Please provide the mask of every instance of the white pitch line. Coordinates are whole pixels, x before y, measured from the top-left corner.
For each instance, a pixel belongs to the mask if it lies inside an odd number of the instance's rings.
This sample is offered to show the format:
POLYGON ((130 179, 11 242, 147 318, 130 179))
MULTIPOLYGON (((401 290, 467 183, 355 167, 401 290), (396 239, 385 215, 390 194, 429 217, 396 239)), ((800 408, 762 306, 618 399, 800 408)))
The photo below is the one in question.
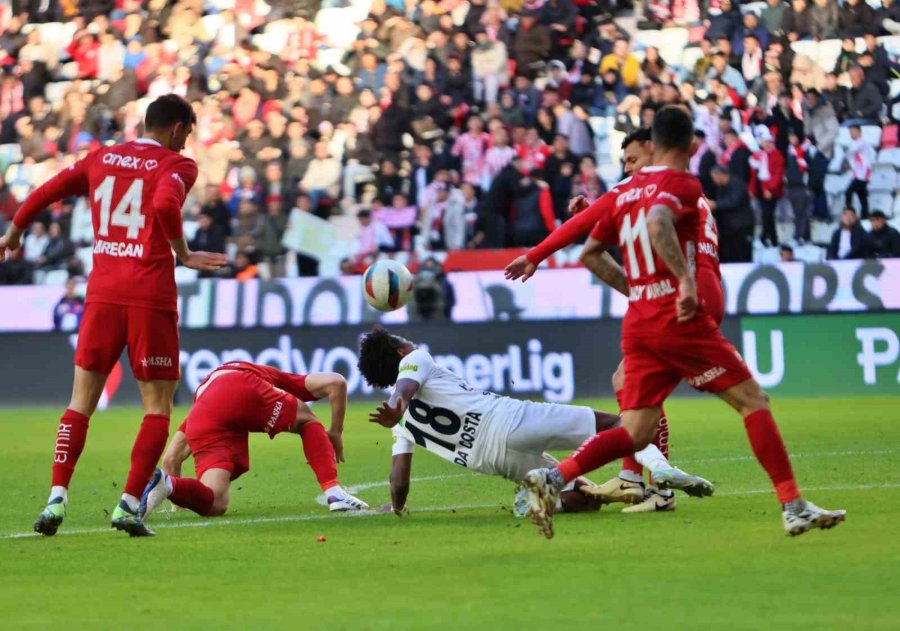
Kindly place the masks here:
MULTIPOLYGON (((884 449, 878 450, 842 451, 822 452, 790 453, 789 456, 793 459, 797 458, 820 457, 849 457, 870 456, 891 455, 900 453, 899 449, 884 449)), ((678 458, 677 454, 671 458, 678 464, 683 463, 692 464, 722 462, 753 461, 757 460, 754 456, 749 455, 707 458, 678 458)))
MULTIPOLYGON (((196 521, 167 524, 150 524, 159 530, 239 525, 237 526, 271 523, 302 522, 364 517, 383 514, 373 510, 336 514, 314 514, 274 517, 268 517, 241 519, 213 519, 205 521, 196 521)), ((888 483, 886 484, 806 487, 803 492, 878 490, 900 488, 900 483, 888 483)), ((501 503, 490 503, 488 504, 463 504, 443 506, 433 506, 411 509, 412 513, 449 511, 499 507, 501 503)), ((716 493, 713 497, 732 496, 742 496, 774 493, 771 488, 716 493)), ((91 528, 93 529, 62 530, 58 535, 72 535, 108 533, 111 528, 91 528)), ((0 540, 31 538, 37 538, 34 532, 2 534, 0 540)), ((444 479, 460 476, 433 476, 425 479, 444 479)), ((372 483, 366 488, 373 488, 381 483, 372 483)))
MULTIPOLYGON (((476 475, 475 473, 461 473, 459 474, 439 475, 420 477, 415 477, 411 478, 410 482, 417 482, 443 480, 460 478, 465 477, 472 477, 476 475)), ((349 493, 354 494, 367 489, 389 486, 389 480, 378 481, 349 486, 345 488, 349 493)), ((324 494, 320 494, 315 501, 320 505, 327 506, 327 500, 324 494)))

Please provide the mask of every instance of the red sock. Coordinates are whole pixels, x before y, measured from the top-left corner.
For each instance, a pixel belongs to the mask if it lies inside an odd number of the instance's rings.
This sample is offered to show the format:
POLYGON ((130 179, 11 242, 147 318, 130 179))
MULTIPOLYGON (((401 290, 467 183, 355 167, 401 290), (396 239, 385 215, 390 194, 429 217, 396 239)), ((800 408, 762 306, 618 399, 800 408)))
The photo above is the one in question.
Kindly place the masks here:
POLYGON ((658 447, 660 451, 667 460, 669 459, 669 425, 664 408, 661 408, 661 416, 659 420, 657 433, 654 439, 653 443, 658 447))
POLYGON ((52 485, 68 488, 78 460, 83 450, 89 423, 89 417, 68 408, 61 417, 57 431, 52 469, 52 485))
POLYGON ((168 436, 169 426, 169 415, 148 414, 144 417, 131 453, 131 465, 124 489, 124 493, 140 498, 145 487, 149 482, 164 450, 168 436))
POLYGON ((325 429, 320 423, 311 421, 301 426, 300 435, 302 440, 304 453, 308 463, 314 472, 322 490, 324 491, 338 484, 337 463, 334 449, 325 429))
POLYGON ((769 410, 759 410, 745 417, 744 423, 752 448, 757 459, 769 476, 775 488, 779 501, 783 504, 801 497, 792 471, 791 463, 781 436, 774 419, 769 410))
POLYGON ((198 480, 190 478, 177 478, 173 476, 170 479, 172 483, 173 489, 168 499, 175 504, 193 511, 202 516, 208 516, 212 508, 214 501, 214 493, 212 489, 204 485, 198 480))
POLYGON ((611 462, 633 453, 634 449, 634 444, 626 428, 622 427, 612 429, 598 433, 583 443, 576 452, 561 462, 558 467, 567 482, 611 462))

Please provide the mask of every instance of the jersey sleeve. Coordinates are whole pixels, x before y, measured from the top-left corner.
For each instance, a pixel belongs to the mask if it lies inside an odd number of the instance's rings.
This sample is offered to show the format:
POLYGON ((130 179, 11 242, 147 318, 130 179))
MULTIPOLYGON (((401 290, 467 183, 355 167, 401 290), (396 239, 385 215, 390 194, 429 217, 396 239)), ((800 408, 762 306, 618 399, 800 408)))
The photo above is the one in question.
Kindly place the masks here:
POLYGON ((539 244, 533 248, 526 254, 526 258, 533 264, 538 265, 559 250, 574 243, 577 239, 587 233, 598 221, 612 210, 615 196, 611 190, 599 198, 586 209, 572 217, 555 230, 539 244))
POLYGON ((665 179, 660 183, 656 192, 648 201, 647 208, 659 205, 667 207, 675 215, 676 220, 686 215, 697 212, 699 201, 703 194, 702 188, 697 178, 687 172, 679 172, 665 179))
POLYGON ((406 428, 398 424, 392 429, 392 433, 394 441, 392 447, 392 456, 395 456, 403 454, 413 453, 415 446, 414 440, 412 436, 406 428))
POLYGON ((89 167, 95 154, 90 154, 83 159, 76 162, 59 173, 29 194, 25 201, 13 217, 13 223, 21 230, 27 229, 44 209, 55 202, 74 196, 86 196, 89 192, 89 167))
POLYGON ((158 183, 153 195, 152 203, 165 236, 169 240, 177 239, 183 237, 182 216, 182 207, 190 190, 196 180, 198 173, 197 164, 192 160, 178 156, 167 169, 160 173, 158 183))
POLYGON ((434 366, 434 361, 429 353, 421 349, 416 349, 401 359, 400 365, 398 371, 398 380, 403 379, 410 379, 422 385, 426 382, 430 375, 434 366))

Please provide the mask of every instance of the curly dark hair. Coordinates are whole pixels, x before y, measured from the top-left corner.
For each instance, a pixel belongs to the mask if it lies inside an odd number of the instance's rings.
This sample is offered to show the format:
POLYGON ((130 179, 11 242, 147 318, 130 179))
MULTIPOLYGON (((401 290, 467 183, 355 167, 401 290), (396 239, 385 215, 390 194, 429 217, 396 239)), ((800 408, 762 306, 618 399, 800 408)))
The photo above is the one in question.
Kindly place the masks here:
POLYGON ((360 335, 358 368, 368 384, 376 388, 384 389, 394 385, 397 380, 401 357, 397 351, 403 344, 402 340, 391 334, 384 328, 376 325, 371 331, 360 335))

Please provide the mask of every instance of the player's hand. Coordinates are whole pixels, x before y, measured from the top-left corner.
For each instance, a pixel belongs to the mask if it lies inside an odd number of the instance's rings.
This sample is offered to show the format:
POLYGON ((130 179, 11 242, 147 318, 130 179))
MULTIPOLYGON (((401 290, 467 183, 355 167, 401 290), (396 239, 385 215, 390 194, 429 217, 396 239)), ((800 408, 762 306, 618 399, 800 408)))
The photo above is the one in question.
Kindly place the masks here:
POLYGON ((0 262, 5 261, 7 249, 11 252, 17 250, 21 245, 21 238, 19 234, 10 231, 0 237, 0 262))
POLYGON ((335 452, 336 460, 339 464, 345 462, 343 446, 343 441, 341 433, 330 431, 328 431, 328 437, 331 442, 335 452))
POLYGON ((200 271, 216 271, 228 264, 228 257, 224 254, 199 251, 195 252, 191 252, 187 259, 183 262, 186 267, 200 271))
POLYGON ((679 282, 678 296, 676 303, 676 313, 678 322, 686 322, 692 319, 696 313, 698 305, 698 300, 696 286, 693 278, 688 278, 679 282))
POLYGON ((394 427, 401 420, 404 411, 403 400, 398 398, 395 406, 391 406, 388 401, 383 402, 376 410, 369 415, 369 421, 380 425, 389 429, 394 427))
POLYGON ((535 272, 537 268, 534 264, 529 261, 523 254, 507 265, 504 271, 504 277, 508 280, 516 280, 522 277, 522 282, 527 281, 535 272))
POLYGON ((589 207, 589 203, 586 197, 582 195, 578 195, 570 200, 568 207, 570 214, 574 215, 579 213, 589 207))

